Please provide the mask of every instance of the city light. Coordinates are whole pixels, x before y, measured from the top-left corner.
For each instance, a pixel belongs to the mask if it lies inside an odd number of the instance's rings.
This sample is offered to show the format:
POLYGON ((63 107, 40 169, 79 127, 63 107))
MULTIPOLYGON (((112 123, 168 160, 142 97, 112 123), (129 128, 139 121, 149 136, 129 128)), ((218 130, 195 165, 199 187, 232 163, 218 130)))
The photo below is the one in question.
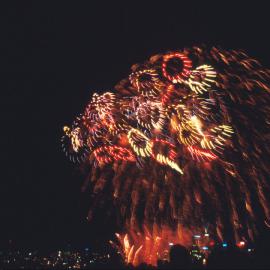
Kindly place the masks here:
POLYGON ((245 246, 245 242, 243 241, 241 241, 237 243, 237 245, 239 248, 243 248, 245 246))
POLYGON ((215 244, 215 243, 212 239, 209 243, 209 246, 213 247, 215 244))

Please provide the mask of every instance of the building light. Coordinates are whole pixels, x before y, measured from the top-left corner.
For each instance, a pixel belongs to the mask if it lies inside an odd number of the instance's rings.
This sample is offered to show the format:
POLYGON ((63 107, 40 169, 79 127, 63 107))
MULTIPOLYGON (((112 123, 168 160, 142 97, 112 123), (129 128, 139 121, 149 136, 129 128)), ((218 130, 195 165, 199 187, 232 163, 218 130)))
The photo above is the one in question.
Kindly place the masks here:
POLYGON ((243 248, 245 246, 245 242, 243 241, 241 241, 237 243, 237 245, 239 248, 243 248))
POLYGON ((209 246, 213 247, 215 244, 215 243, 212 239, 209 243, 209 246))

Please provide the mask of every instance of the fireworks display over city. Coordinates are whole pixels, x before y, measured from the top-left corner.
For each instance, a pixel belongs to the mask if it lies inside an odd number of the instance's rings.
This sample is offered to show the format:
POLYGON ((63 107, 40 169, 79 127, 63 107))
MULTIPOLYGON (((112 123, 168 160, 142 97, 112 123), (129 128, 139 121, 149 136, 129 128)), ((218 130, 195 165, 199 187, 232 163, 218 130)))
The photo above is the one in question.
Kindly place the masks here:
POLYGON ((219 241, 230 238, 237 243, 243 241, 253 242, 259 226, 267 225, 270 219, 268 177, 270 161, 264 157, 269 155, 269 114, 270 70, 263 67, 257 60, 250 57, 242 50, 227 51, 216 47, 208 48, 195 46, 175 51, 169 51, 152 56, 143 63, 133 65, 129 75, 115 86, 102 92, 93 94, 82 114, 78 116, 72 124, 63 128, 64 134, 61 141, 64 152, 72 162, 81 164, 89 173, 83 189, 90 189, 92 201, 88 216, 89 223, 94 219, 97 211, 117 211, 119 230, 117 234, 118 243, 111 242, 121 251, 127 262, 135 264, 144 261, 153 265, 158 258, 165 258, 169 243, 179 243, 188 247, 192 244, 193 235, 209 232, 212 240, 219 241), (110 207, 101 207, 107 199, 113 202, 110 207))
POLYGON ((2 75, 1 108, 2 112, 1 153, 1 191, 0 268, 34 268, 38 265, 49 268, 53 267, 96 268, 102 264, 108 268, 142 269, 141 263, 149 264, 151 269, 171 269, 175 263, 185 262, 176 253, 185 250, 193 265, 214 268, 213 260, 224 265, 218 253, 227 253, 229 262, 241 262, 233 254, 244 255, 247 264, 256 268, 266 264, 269 269, 270 217, 270 105, 269 10, 267 3, 221 2, 217 5, 206 1, 180 1, 173 3, 146 0, 142 5, 134 2, 110 1, 105 2, 91 0, 84 3, 38 1, 4 5, 2 20, 2 75))

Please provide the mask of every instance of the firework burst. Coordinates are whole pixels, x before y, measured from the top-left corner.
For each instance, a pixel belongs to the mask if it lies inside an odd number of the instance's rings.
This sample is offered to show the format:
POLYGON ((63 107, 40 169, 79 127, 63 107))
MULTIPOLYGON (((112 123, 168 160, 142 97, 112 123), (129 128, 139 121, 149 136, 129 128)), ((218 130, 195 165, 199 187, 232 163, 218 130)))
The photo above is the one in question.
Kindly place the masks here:
MULTIPOLYGON (((130 236, 117 236, 124 249, 127 262, 137 263, 139 256, 152 264, 156 258, 152 258, 150 250, 156 250, 160 254, 165 250, 166 242, 174 240, 188 246, 193 234, 204 230, 206 223, 214 239, 232 238, 236 241, 253 241, 259 226, 270 221, 268 180, 269 176, 269 126, 270 122, 269 95, 270 71, 262 67, 259 62, 251 58, 242 51, 228 51, 216 48, 209 49, 193 47, 175 52, 170 52, 153 56, 141 65, 133 65, 131 75, 115 86, 115 91, 107 92, 101 95, 94 94, 83 114, 77 118, 72 126, 64 128, 65 134, 62 140, 63 148, 73 162, 83 162, 92 168, 87 183, 95 199, 94 206, 110 197, 115 202, 108 211, 116 211, 119 215, 119 228, 130 236)), ((96 211, 93 207, 91 216, 96 211)))

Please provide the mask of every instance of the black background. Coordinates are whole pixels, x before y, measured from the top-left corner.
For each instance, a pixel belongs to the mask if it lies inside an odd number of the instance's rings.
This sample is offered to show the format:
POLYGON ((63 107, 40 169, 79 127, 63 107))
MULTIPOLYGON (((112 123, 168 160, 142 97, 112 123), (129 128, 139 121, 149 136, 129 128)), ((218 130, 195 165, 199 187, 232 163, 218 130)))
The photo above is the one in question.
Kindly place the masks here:
POLYGON ((188 5, 183 1, 174 2, 156 1, 145 3, 137 1, 116 1, 58 2, 37 1, 33 2, 19 1, 1 9, 1 78, 0 101, 1 113, 0 154, 1 160, 0 183, 1 187, 0 210, 0 236, 1 246, 11 245, 25 247, 49 247, 68 244, 83 246, 98 242, 108 237, 113 233, 110 224, 86 224, 87 206, 85 197, 81 193, 81 187, 84 177, 65 157, 61 150, 60 140, 63 125, 68 124, 81 112, 94 91, 110 90, 120 80, 129 74, 131 65, 141 61, 156 53, 192 45, 219 45, 227 49, 243 49, 269 67, 269 22, 268 7, 261 2, 235 1, 237 5, 228 1, 198 1, 188 5))

